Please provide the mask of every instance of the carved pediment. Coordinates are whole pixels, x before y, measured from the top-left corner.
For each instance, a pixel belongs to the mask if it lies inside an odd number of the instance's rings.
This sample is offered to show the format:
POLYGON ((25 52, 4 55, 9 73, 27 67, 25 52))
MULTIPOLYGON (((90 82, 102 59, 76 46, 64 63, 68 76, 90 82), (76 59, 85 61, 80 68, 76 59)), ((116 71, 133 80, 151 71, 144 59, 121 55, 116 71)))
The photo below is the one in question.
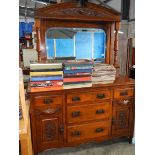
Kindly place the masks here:
POLYGON ((74 2, 68 2, 66 3, 62 3, 49 6, 44 8, 38 9, 35 13, 35 18, 39 18, 54 19, 60 19, 65 20, 63 19, 82 20, 89 20, 89 19, 93 21, 119 21, 120 19, 120 14, 117 12, 116 12, 113 10, 108 9, 102 6, 97 5, 92 3, 87 2, 85 7, 78 7, 76 3, 74 2))
POLYGON ((93 16, 97 17, 101 17, 105 15, 104 13, 100 13, 93 10, 91 10, 87 8, 71 8, 69 9, 65 9, 57 11, 51 12, 51 14, 49 15, 56 16, 61 16, 65 15, 70 16, 92 16, 93 18, 93 16))

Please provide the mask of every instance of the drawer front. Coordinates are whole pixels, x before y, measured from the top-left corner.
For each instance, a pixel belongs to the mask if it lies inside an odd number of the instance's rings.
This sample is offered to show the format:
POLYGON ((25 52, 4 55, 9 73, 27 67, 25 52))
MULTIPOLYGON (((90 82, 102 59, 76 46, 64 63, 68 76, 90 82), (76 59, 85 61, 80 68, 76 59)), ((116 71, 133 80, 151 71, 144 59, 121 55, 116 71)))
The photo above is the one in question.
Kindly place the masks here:
POLYGON ((85 121, 100 119, 108 119, 110 114, 110 109, 111 105, 110 102, 106 102, 102 103, 99 103, 86 105, 76 106, 69 106, 67 109, 67 117, 68 123, 73 123, 85 121))
POLYGON ((92 92, 80 93, 68 94, 67 97, 67 103, 78 103, 90 101, 101 101, 107 99, 111 98, 110 97, 110 90, 106 90, 104 91, 92 92))
POLYGON ((115 99, 120 98, 133 97, 134 95, 134 88, 118 88, 114 90, 114 97, 115 99))
POLYGON ((109 122, 107 121, 102 121, 93 123, 79 125, 73 126, 68 126, 68 142, 72 142, 85 139, 94 138, 105 136, 109 135, 109 122))
POLYGON ((62 96, 61 95, 59 96, 45 95, 47 96, 35 96, 33 99, 33 104, 36 106, 51 106, 55 104, 62 104, 62 96))

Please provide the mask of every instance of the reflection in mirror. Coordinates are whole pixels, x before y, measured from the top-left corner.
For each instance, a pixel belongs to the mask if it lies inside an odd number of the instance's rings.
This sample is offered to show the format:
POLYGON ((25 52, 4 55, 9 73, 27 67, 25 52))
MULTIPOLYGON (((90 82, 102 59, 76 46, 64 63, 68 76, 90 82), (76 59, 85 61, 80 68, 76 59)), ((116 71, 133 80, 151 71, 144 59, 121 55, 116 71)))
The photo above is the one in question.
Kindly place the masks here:
POLYGON ((106 50, 106 36, 105 32, 101 29, 83 28, 51 28, 47 30, 46 35, 46 45, 47 57, 48 59, 52 59, 60 57, 74 57, 77 59, 97 59, 101 58, 104 59, 106 54, 105 52, 106 50))

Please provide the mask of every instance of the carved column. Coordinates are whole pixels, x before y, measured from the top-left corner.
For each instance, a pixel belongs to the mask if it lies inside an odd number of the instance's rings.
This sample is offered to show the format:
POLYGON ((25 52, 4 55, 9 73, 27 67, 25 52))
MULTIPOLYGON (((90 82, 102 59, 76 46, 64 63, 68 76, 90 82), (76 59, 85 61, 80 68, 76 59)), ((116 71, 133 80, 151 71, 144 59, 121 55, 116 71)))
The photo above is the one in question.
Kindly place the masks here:
POLYGON ((38 53, 38 60, 40 63, 41 58, 40 53, 41 53, 40 44, 40 21, 37 19, 35 19, 35 23, 36 37, 36 49, 38 53))
POLYGON ((36 49, 38 53, 38 61, 40 62, 41 57, 40 54, 41 53, 40 48, 40 28, 37 27, 36 29, 36 33, 37 41, 36 39, 37 44, 36 49))
POLYGON ((121 23, 117 22, 115 24, 115 34, 114 47, 114 64, 113 64, 116 69, 116 77, 120 76, 119 75, 119 70, 120 66, 119 68, 118 57, 118 32, 120 24, 121 23))

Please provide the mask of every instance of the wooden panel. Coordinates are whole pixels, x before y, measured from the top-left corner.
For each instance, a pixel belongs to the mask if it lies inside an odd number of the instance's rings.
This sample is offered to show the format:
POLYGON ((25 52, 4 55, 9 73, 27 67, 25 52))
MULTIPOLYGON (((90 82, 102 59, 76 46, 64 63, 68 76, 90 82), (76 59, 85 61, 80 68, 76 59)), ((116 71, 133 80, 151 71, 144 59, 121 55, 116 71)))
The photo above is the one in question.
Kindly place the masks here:
POLYGON ((106 102, 102 103, 99 103, 86 105, 78 106, 69 106, 67 109, 67 117, 68 123, 73 123, 87 121, 91 120, 104 119, 108 119, 110 115, 110 111, 109 111, 111 106, 110 102, 106 102))
POLYGON ((43 106, 52 106, 54 104, 62 104, 62 96, 54 96, 50 95, 47 95, 43 96, 35 96, 33 100, 34 100, 34 103, 32 103, 36 106, 40 106, 38 107, 43 106))
POLYGON ((109 122, 107 121, 102 121, 98 122, 92 123, 77 125, 73 126, 68 126, 68 142, 72 142, 85 139, 94 138, 100 137, 103 136, 109 135, 109 127, 110 129, 109 122))
POLYGON ((133 125, 132 126, 133 118, 133 108, 134 100, 127 99, 127 100, 122 101, 124 100, 114 102, 113 107, 113 117, 112 134, 115 135, 127 135, 131 134, 130 132, 133 125))
POLYGON ((120 98, 133 97, 134 95, 134 88, 116 88, 114 91, 114 98, 117 98, 115 99, 120 98))
POLYGON ((67 95, 67 103, 77 103, 89 101, 101 101, 107 99, 111 98, 110 97, 110 90, 104 90, 106 91, 92 92, 86 92, 70 94, 67 95))
POLYGON ((36 118, 36 138, 37 145, 40 151, 42 150, 49 149, 53 144, 53 146, 58 145, 63 142, 63 136, 61 132, 62 132, 60 128, 62 125, 62 121, 61 112, 60 115, 55 115, 53 118, 53 115, 47 114, 48 115, 38 114, 38 116, 36 118))

